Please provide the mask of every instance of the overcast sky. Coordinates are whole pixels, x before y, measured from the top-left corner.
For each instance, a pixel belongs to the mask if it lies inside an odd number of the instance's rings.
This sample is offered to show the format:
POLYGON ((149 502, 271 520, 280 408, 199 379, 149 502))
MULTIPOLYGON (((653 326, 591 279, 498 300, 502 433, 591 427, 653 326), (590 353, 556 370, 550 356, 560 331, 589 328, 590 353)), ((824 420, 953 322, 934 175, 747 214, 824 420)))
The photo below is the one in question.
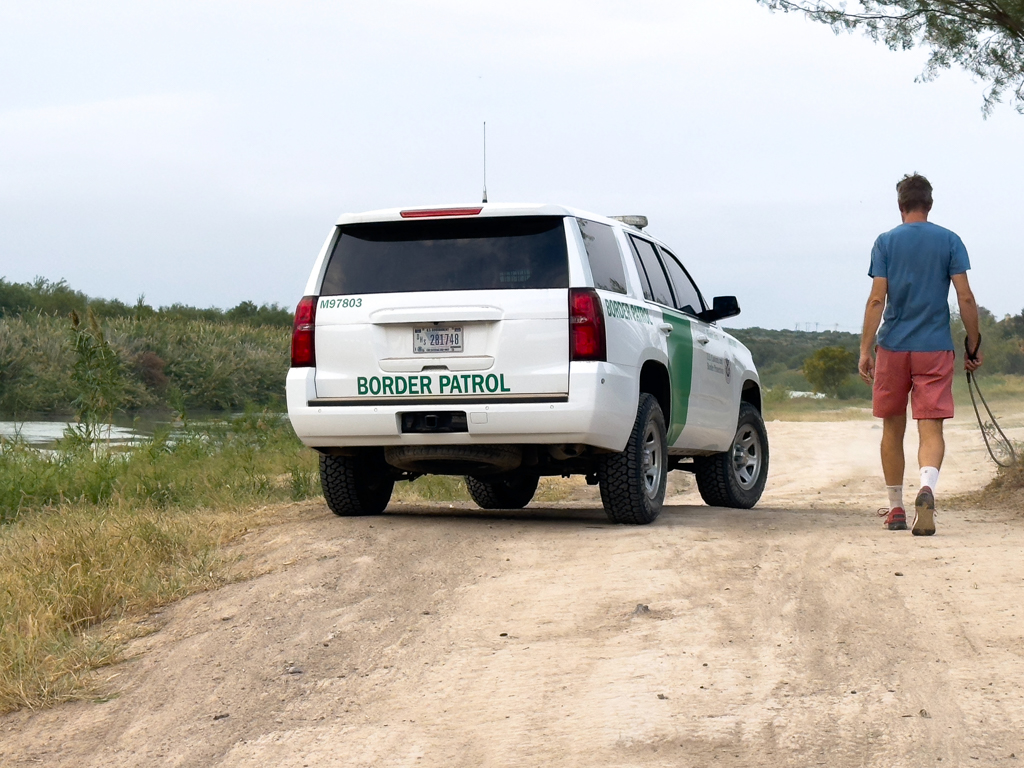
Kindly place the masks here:
POLYGON ((340 212, 480 200, 482 121, 488 121, 488 190, 492 201, 561 203, 605 214, 646 213, 650 232, 675 247, 706 295, 737 294, 744 311, 734 325, 792 328, 798 323, 858 331, 869 285, 868 256, 875 235, 899 223, 893 186, 903 173, 918 170, 936 186, 932 220, 960 233, 972 257, 971 280, 980 303, 1000 315, 1024 309, 1021 209, 1024 117, 1003 105, 986 121, 981 114, 983 85, 956 71, 919 85, 924 52, 892 52, 859 36, 841 35, 796 16, 771 13, 751 0, 431 2, 4 2, 0 7, 0 276, 19 282, 41 275, 100 297, 227 307, 246 299, 295 305, 320 246, 340 212))

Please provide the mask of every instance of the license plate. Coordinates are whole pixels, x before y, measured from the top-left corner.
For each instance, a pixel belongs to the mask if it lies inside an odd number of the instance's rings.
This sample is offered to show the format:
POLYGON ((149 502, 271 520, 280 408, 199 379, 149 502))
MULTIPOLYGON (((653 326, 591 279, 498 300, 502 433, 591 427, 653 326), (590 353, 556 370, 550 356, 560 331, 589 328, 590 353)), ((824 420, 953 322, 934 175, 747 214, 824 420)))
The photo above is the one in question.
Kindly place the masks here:
POLYGON ((418 328, 414 329, 414 335, 413 346, 415 354, 428 354, 459 353, 463 352, 463 327, 459 326, 452 327, 440 327, 418 328))

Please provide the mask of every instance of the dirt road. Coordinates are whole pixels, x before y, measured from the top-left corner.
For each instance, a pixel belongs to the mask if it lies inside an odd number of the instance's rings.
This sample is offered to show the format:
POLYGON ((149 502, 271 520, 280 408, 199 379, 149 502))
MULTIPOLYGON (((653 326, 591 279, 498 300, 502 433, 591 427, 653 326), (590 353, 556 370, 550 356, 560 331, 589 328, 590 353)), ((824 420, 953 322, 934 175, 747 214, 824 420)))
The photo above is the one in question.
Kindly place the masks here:
POLYGON ((495 515, 463 507, 401 507, 380 518, 336 519, 320 504, 309 504, 301 520, 264 531, 242 545, 268 574, 187 600, 154 617, 161 629, 136 643, 137 658, 116 668, 118 697, 0 718, 0 765, 7 766, 677 766, 1010 766, 1024 763, 1024 521, 1011 512, 941 511, 942 495, 979 488, 990 476, 979 441, 965 420, 950 429, 951 456, 940 484, 939 535, 923 539, 883 530, 873 512, 880 502, 876 427, 870 420, 828 423, 771 423, 773 478, 761 506, 751 512, 706 508, 691 489, 676 496, 654 526, 610 527, 592 500, 495 515))

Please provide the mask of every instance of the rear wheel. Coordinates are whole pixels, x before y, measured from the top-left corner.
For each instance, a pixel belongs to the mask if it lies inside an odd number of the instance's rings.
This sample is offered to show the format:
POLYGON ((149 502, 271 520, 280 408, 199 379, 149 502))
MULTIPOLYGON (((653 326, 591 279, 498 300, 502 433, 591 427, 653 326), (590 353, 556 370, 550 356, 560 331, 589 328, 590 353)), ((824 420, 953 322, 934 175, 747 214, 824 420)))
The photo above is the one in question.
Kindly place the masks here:
POLYGON ((738 425, 730 450, 710 456, 696 458, 694 467, 696 480, 701 497, 708 505, 748 509, 753 507, 761 497, 767 480, 769 460, 768 438, 762 416, 754 406, 746 402, 741 402, 738 425))
POLYGON ((665 421, 661 407, 653 395, 641 392, 635 423, 624 451, 606 456, 599 464, 598 472, 602 501, 608 518, 614 523, 627 524, 647 524, 654 521, 660 513, 665 495, 667 471, 667 445, 665 421))
POLYGON ((480 478, 467 476, 465 479, 468 491, 476 504, 483 509, 522 509, 532 500, 538 486, 539 476, 535 474, 519 473, 480 478))
POLYGON ((383 512, 389 503, 395 482, 380 452, 376 451, 354 456, 320 455, 320 477, 325 500, 333 513, 339 516, 377 515, 383 512))

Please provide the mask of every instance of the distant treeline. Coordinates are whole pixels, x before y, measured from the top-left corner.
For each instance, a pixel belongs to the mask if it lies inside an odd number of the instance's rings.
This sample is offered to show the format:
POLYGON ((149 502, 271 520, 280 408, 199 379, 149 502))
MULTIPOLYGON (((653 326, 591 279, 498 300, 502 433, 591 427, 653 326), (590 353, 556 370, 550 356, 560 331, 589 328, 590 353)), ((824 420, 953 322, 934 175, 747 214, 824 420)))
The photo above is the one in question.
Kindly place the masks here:
POLYGON ((11 283, 0 276, 0 316, 18 316, 28 313, 67 316, 73 311, 84 317, 89 309, 99 319, 129 318, 142 319, 155 316, 173 319, 267 325, 285 328, 291 326, 293 317, 292 310, 273 304, 258 305, 246 300, 231 309, 200 308, 179 304, 155 308, 145 303, 145 297, 141 295, 135 304, 129 305, 117 299, 96 299, 69 287, 64 280, 52 282, 40 277, 29 283, 11 283))

